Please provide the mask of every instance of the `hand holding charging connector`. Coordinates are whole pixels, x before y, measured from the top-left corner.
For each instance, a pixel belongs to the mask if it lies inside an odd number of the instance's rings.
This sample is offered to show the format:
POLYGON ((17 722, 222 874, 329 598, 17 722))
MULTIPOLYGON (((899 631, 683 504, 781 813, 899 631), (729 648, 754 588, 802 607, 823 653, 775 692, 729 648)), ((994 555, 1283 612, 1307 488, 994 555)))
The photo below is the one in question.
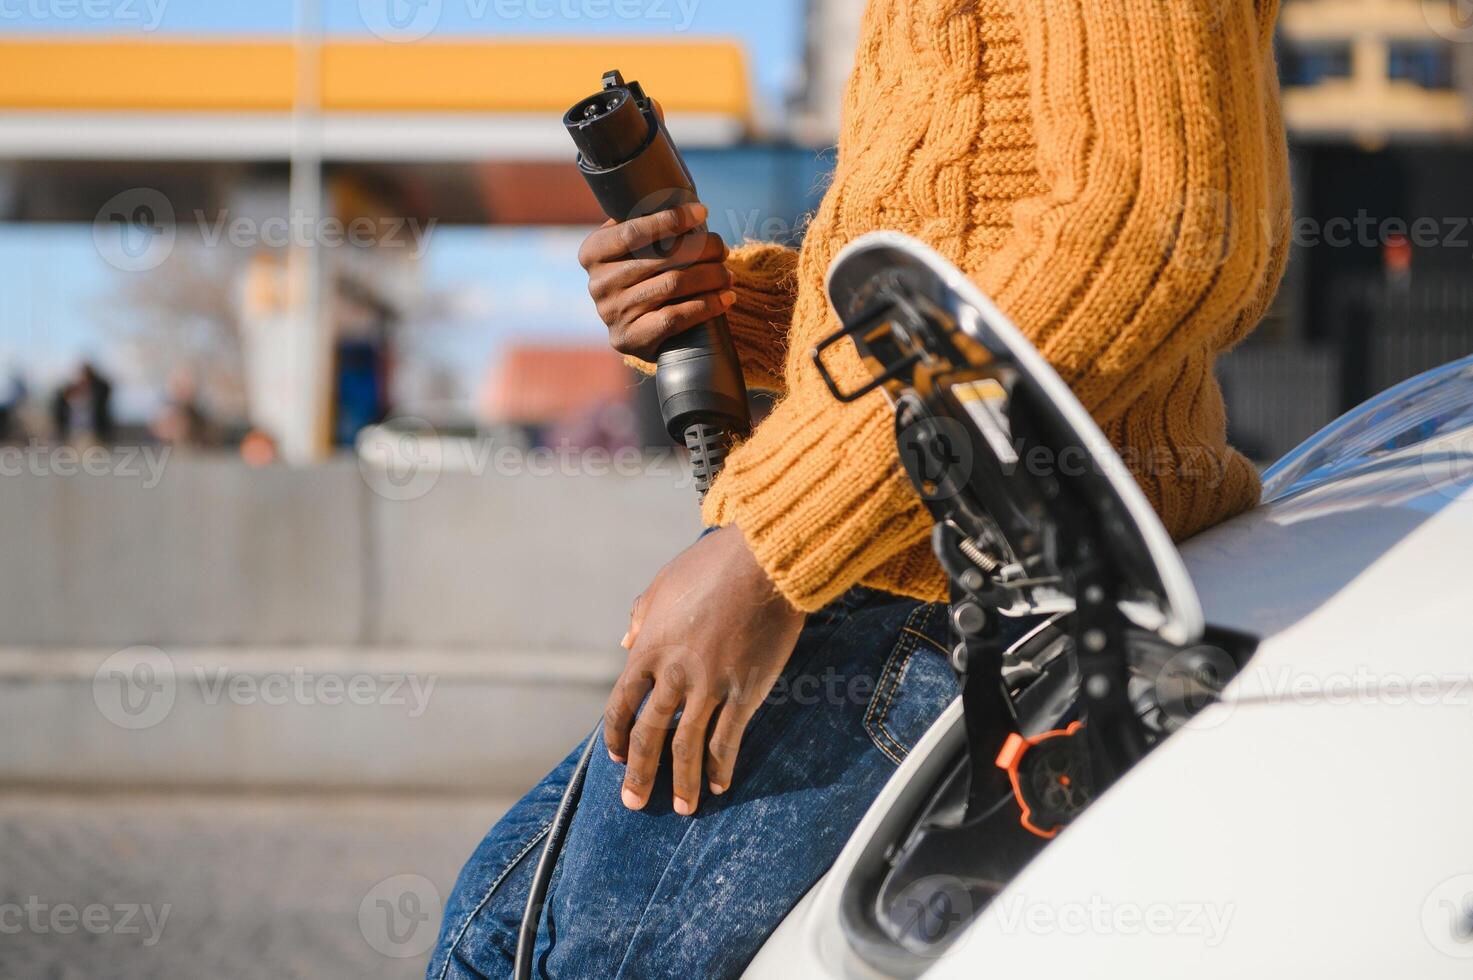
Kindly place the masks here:
MULTIPOLYGON (((641 597, 641 608, 631 624, 629 670, 642 670, 652 653, 635 642, 648 610, 655 634, 672 614, 665 608, 673 592, 684 604, 672 615, 683 623, 703 625, 707 642, 677 648, 687 656, 697 649, 708 651, 709 664, 699 667, 661 663, 651 676, 674 679, 740 677, 742 684, 722 682, 708 691, 658 691, 651 704, 683 703, 681 728, 693 730, 698 716, 702 734, 723 692, 747 689, 748 701, 723 707, 708 762, 697 753, 675 768, 673 786, 678 812, 693 813, 701 794, 701 767, 707 765, 712 792, 721 793, 730 785, 740 735, 790 655, 804 616, 781 600, 756 563, 739 530, 732 525, 702 538, 693 548, 670 565, 641 597), (708 603, 727 617, 691 617, 692 580, 719 591, 720 601, 708 603), (721 573, 710 574, 711 555, 718 554, 721 573), (756 593, 748 605, 739 601, 744 592, 756 593), (708 706, 705 715, 691 708, 699 703, 708 706), (683 570, 691 563, 701 566, 694 574, 683 570)), ((603 210, 615 221, 626 222, 697 203, 694 185, 653 104, 637 83, 627 84, 617 71, 604 75, 604 90, 569 109, 563 120, 579 150, 578 165, 603 210)), ((719 314, 662 342, 657 351, 656 385, 663 419, 671 437, 689 447, 697 488, 702 496, 720 471, 733 439, 751 428, 745 385, 724 314, 719 314)), ((655 710, 639 715, 640 732, 632 732, 639 703, 625 704, 618 692, 630 690, 622 676, 607 710, 614 723, 609 734, 597 726, 585 744, 549 829, 532 880, 518 936, 513 977, 531 978, 539 922, 553 872, 580 797, 591 754, 600 740, 628 756, 623 797, 635 809, 644 807, 665 740, 649 735, 652 725, 672 725, 672 718, 655 710)), ((711 255, 706 248, 688 259, 709 269, 725 253, 711 255)), ((704 231, 677 220, 671 224, 677 235, 704 231)), ((677 655, 673 644, 652 644, 664 657, 677 655)), ((715 266, 722 276, 718 289, 728 284, 723 267, 715 266)), ((653 247, 658 259, 673 258, 653 247)))
MULTIPOLYGON (((605 214, 618 221, 629 221, 696 202, 697 196, 691 176, 650 100, 637 82, 626 84, 620 72, 606 73, 603 90, 572 107, 563 120, 579 151, 578 165, 605 214)), ((685 444, 690 451, 697 489, 703 494, 720 471, 734 438, 747 434, 750 424, 744 380, 724 315, 720 314, 662 343, 657 354, 656 386, 662 417, 672 439, 685 444)))

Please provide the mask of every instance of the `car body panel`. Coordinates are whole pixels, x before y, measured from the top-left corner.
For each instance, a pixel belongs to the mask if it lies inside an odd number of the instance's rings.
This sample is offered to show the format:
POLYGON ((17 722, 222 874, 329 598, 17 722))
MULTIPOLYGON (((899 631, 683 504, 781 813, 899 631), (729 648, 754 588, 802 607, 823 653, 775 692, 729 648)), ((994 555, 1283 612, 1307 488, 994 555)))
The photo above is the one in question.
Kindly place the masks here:
MULTIPOLYGON (((1253 633, 1263 640, 1255 656, 1222 697, 1125 776, 1030 865, 926 974, 939 980, 992 975, 1014 968, 1089 976, 1218 976, 1467 977, 1473 973, 1473 774, 1463 759, 1473 739, 1473 648, 1467 630, 1473 550, 1473 417, 1473 397, 1455 386, 1473 377, 1473 359, 1441 368, 1446 384, 1408 387, 1438 405, 1436 413, 1401 399, 1407 426, 1385 425, 1393 399, 1374 399, 1310 441, 1323 465, 1271 469, 1266 503, 1181 547, 1209 623, 1253 633), (1329 440, 1365 432, 1368 419, 1390 433, 1373 452, 1337 453, 1329 440)), ((746 976, 877 977, 847 949, 838 914, 839 894, 857 856, 891 811, 922 793, 935 760, 960 740, 960 705, 953 705, 899 768, 823 881, 801 902, 754 961, 746 976)))
POLYGON ((1473 804, 1473 776, 1455 752, 1473 733, 1473 717, 1467 704, 1399 705, 1367 701, 1341 706, 1256 704, 1209 710, 1208 727, 1178 733, 1070 827, 1007 889, 926 977, 930 980, 1004 975, 1007 970, 1090 977, 1388 977, 1447 978, 1473 976, 1473 942, 1460 941, 1443 902, 1463 903, 1466 891, 1456 880, 1473 870, 1473 836, 1467 832, 1473 804))

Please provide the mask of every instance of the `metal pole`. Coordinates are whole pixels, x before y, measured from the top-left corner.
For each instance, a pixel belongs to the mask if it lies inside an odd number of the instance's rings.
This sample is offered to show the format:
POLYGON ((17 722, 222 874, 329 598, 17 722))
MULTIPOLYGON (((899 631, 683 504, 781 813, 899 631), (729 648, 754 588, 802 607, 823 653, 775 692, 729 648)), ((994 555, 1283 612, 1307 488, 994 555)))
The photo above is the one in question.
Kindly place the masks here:
POLYGON ((323 266, 316 235, 322 212, 321 135, 321 0, 295 0, 295 92, 293 106, 288 209, 291 232, 287 263, 288 328, 292 331, 289 347, 292 409, 282 437, 282 454, 286 462, 299 466, 323 457, 327 444, 329 379, 331 340, 324 301, 323 266))

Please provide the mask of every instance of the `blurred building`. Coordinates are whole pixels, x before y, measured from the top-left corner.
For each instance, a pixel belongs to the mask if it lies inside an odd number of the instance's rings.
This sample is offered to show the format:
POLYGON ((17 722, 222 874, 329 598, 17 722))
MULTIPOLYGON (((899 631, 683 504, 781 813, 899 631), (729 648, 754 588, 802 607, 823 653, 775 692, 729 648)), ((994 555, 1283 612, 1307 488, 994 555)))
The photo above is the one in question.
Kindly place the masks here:
POLYGON ((791 127, 796 139, 813 145, 829 145, 837 142, 842 99, 857 48, 861 21, 868 0, 806 0, 806 31, 802 83, 794 98, 791 127))
MULTIPOLYGON (((543 429, 535 434, 541 441, 548 441, 546 427, 557 426, 564 429, 593 420, 607 407, 625 404, 633 378, 621 359, 605 345, 584 347, 517 345, 505 351, 489 373, 481 395, 484 419, 494 423, 543 429)), ((626 425, 629 445, 633 443, 633 431, 626 425)))
POLYGON ((1290 267, 1273 312, 1249 341, 1219 362, 1235 440, 1258 459, 1271 460, 1341 412, 1382 389, 1473 349, 1473 186, 1465 176, 1473 171, 1473 36, 1466 6, 1452 0, 1284 0, 1279 24, 1278 51, 1284 111, 1291 147, 1296 212, 1290 267))
POLYGON ((1473 134, 1473 70, 1473 24, 1460 20, 1458 0, 1288 0, 1283 5, 1279 31, 1286 120, 1298 139, 1352 140, 1373 148, 1392 140, 1462 138, 1473 134))
POLYGON ((796 184, 779 158, 723 162, 720 156, 752 142, 752 110, 744 52, 725 41, 453 41, 407 44, 298 38, 277 41, 96 39, 90 38, 0 41, 0 222, 90 222, 102 258, 137 283, 160 284, 185 273, 178 256, 205 246, 217 268, 221 252, 240 253, 230 281, 204 280, 195 288, 234 296, 230 328, 238 333, 250 425, 268 434, 292 461, 311 461, 389 412, 399 329, 429 304, 419 269, 429 228, 448 225, 497 226, 594 225, 604 219, 575 169, 560 114, 597 85, 603 71, 616 65, 657 93, 694 167, 706 153, 718 180, 736 187, 757 211, 730 210, 724 231, 762 231, 765 218, 784 213, 792 224, 803 202, 774 188, 796 184))

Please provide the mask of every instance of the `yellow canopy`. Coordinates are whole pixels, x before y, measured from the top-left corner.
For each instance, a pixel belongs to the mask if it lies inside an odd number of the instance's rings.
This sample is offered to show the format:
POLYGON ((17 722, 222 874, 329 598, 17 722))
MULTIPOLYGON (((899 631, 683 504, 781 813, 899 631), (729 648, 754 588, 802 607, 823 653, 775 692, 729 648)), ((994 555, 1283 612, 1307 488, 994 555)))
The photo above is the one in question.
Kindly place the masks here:
MULTIPOLYGON (((400 43, 329 40, 322 45, 322 109, 329 112, 482 113, 558 113, 593 90, 603 72, 614 67, 645 84, 670 111, 725 115, 749 124, 751 109, 743 50, 737 43, 715 40, 646 43, 636 40, 477 40, 400 43)), ((293 105, 295 49, 290 41, 41 39, 0 41, 0 109, 193 112, 281 112, 293 105)))

